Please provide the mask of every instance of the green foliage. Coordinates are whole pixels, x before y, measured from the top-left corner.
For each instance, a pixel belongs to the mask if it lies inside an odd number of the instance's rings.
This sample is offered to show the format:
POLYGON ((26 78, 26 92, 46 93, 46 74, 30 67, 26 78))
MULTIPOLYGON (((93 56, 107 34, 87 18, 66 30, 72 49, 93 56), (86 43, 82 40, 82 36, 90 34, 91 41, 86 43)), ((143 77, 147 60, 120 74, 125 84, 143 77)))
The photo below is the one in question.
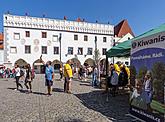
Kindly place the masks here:
POLYGON ((157 62, 153 65, 152 70, 152 74, 153 72, 152 79, 153 77, 153 82, 154 94, 155 92, 154 96, 154 99, 159 100, 157 101, 163 102, 164 98, 164 90, 165 76, 165 64, 162 62, 157 62))
POLYGON ((139 70, 139 72, 137 78, 142 79, 143 79, 147 71, 147 67, 146 66, 142 66, 139 70))
POLYGON ((99 49, 96 49, 94 52, 93 58, 95 62, 95 65, 98 64, 101 58, 100 59, 100 54, 99 49))
POLYGON ((134 86, 135 86, 135 80, 136 76, 137 72, 136 74, 136 70, 135 66, 130 66, 130 77, 131 85, 134 86))

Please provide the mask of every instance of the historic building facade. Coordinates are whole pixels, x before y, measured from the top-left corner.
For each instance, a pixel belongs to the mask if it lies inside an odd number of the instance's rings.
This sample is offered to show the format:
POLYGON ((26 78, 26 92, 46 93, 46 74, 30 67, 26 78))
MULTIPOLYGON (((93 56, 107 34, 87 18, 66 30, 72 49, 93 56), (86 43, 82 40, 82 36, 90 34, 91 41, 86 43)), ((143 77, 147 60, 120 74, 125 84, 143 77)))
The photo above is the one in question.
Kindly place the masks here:
POLYGON ((5 14, 3 18, 4 30, 4 63, 8 64, 13 67, 16 63, 22 65, 28 63, 32 66, 38 70, 39 73, 42 68, 39 60, 41 56, 46 63, 48 60, 52 61, 55 68, 59 69, 59 64, 64 63, 68 60, 72 58, 74 65, 81 65, 85 63, 92 65, 93 57, 95 49, 99 49, 101 59, 105 59, 105 52, 113 46, 114 34, 114 26, 109 24, 90 23, 81 21, 75 21, 61 20, 45 18, 41 18, 25 16, 18 16, 7 14, 5 14))
MULTIPOLYGON (((115 45, 119 45, 118 44, 131 39, 135 37, 133 32, 130 26, 129 25, 127 20, 123 20, 120 22, 115 26, 114 27, 114 35, 115 35, 114 37, 115 45)), ((115 63, 119 61, 120 61, 124 64, 128 66, 130 66, 130 57, 115 57, 113 62, 115 63)))

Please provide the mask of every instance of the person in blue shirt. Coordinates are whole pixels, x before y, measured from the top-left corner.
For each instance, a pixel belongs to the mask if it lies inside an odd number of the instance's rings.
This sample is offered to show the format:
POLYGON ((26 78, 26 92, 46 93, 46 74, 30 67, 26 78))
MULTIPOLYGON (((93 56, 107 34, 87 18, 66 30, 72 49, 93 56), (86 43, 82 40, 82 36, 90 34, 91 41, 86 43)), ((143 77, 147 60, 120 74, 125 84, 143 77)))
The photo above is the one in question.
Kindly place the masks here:
POLYGON ((54 70, 52 66, 51 65, 51 61, 48 61, 45 69, 45 79, 46 77, 45 85, 47 86, 48 94, 49 95, 51 95, 51 88, 53 84, 54 76, 54 70))

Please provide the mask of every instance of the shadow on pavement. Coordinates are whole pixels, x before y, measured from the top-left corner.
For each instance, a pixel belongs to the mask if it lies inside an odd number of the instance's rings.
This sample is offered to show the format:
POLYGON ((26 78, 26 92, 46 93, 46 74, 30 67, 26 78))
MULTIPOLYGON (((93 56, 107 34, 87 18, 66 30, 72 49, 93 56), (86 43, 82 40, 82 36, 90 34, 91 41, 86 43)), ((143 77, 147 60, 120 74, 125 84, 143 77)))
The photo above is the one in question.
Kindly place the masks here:
POLYGON ((88 108, 93 110, 99 112, 105 116, 110 120, 120 122, 120 121, 125 122, 131 121, 131 118, 124 115, 128 114, 129 109, 128 98, 129 100, 129 96, 128 92, 127 94, 118 95, 115 97, 113 97, 109 94, 103 94, 103 91, 101 90, 99 91, 93 91, 88 93, 78 94, 73 94, 82 101, 82 104, 88 108))
POLYGON ((80 83, 81 86, 91 86, 91 84, 89 83, 80 83))
POLYGON ((56 121, 59 122, 84 122, 84 120, 78 119, 74 119, 67 117, 63 117, 61 118, 56 118, 56 121))
MULTIPOLYGON (((48 95, 46 93, 38 92, 32 92, 32 94, 41 95, 48 95)), ((28 90, 17 90, 21 93, 28 93, 28 90)), ((6 89, 14 90, 17 88, 8 88, 6 89)))
POLYGON ((6 89, 14 90, 17 88, 8 88, 6 89))
POLYGON ((38 92, 32 92, 33 94, 40 95, 48 95, 46 93, 38 92))
POLYGON ((55 92, 64 92, 64 90, 60 88, 53 88, 52 91, 55 92))
MULTIPOLYGON (((18 91, 22 93, 27 93, 29 91, 27 90, 23 90, 19 89, 18 91)), ((6 89, 14 90, 17 88, 8 88, 6 89)))

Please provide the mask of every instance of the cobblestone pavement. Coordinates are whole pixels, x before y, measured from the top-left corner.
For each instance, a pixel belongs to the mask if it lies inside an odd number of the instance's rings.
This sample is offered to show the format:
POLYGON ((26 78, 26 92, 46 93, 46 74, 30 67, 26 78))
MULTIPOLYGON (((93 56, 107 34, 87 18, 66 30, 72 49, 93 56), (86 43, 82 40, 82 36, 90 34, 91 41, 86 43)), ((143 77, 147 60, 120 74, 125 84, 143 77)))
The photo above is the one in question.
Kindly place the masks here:
MULTIPOLYGON (((115 97, 111 97, 109 94, 109 100, 107 101, 107 94, 102 94, 102 90, 91 87, 89 82, 82 82, 74 80, 72 83, 72 94, 68 94, 63 92, 63 81, 57 80, 57 78, 54 82, 52 95, 47 97, 46 93, 46 88, 44 85, 44 75, 36 75, 36 77, 32 84, 33 86, 33 93, 29 94, 25 93, 25 86, 22 92, 14 90, 15 86, 14 79, 0 79, 0 122, 107 122, 111 121, 120 122, 128 122, 132 120, 124 115, 128 113, 129 106, 128 105, 128 95, 119 95, 115 97)), ((58 77, 56 74, 56 78, 58 77)))

